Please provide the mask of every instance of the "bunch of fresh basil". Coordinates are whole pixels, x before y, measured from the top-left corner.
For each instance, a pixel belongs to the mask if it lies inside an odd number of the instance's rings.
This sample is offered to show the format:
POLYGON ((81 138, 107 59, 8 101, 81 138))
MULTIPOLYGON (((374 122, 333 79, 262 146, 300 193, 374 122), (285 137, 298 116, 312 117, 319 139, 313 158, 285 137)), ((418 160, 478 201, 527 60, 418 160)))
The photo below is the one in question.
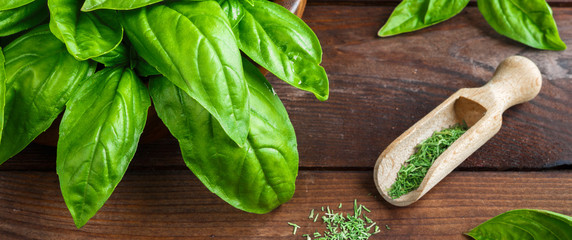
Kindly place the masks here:
POLYGON ((0 44, 6 47, 0 53, 0 164, 21 151, 42 132, 63 112, 57 148, 57 168, 62 194, 78 228, 83 226, 104 204, 123 176, 135 152, 152 101, 159 116, 178 141, 186 164, 207 188, 236 208, 253 213, 266 213, 293 197, 298 167, 298 153, 295 133, 286 111, 270 84, 253 64, 241 56, 241 52, 283 80, 298 88, 312 92, 320 101, 328 98, 328 79, 321 65, 322 51, 316 35, 303 21, 281 6, 266 0, 173 1, 149 0, 0 0, 0 44))
MULTIPOLYGON (((552 10, 545 0, 477 0, 478 8, 488 23, 500 34, 527 45, 535 48, 549 50, 566 50, 566 45, 560 38, 556 24, 554 19, 552 10)), ((397 34, 415 31, 444 21, 460 13, 468 4, 470 0, 403 0, 395 9, 386 23, 380 30, 378 35, 382 37, 392 36, 397 34)))

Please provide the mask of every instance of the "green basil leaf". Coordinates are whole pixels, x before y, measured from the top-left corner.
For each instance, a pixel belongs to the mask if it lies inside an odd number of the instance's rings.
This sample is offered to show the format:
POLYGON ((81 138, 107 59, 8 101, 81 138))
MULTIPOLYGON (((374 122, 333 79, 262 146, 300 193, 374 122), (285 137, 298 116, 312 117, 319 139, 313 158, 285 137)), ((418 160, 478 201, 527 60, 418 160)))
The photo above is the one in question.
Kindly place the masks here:
POLYGON ((85 61, 78 61, 68 53, 63 43, 53 36, 47 25, 43 25, 18 38, 4 49, 7 82, 6 87, 6 97, 4 121, 4 127, 0 144, 0 164, 24 149, 33 139, 46 130, 63 110, 65 105, 82 81, 95 70, 95 64, 85 61))
POLYGON ((513 0, 509 1, 501 0, 478 0, 478 7, 487 22, 499 33, 514 40, 535 48, 549 50, 564 50, 567 48, 565 43, 560 38, 556 24, 552 14, 552 10, 545 0, 513 0))
POLYGON ((384 26, 379 30, 378 35, 381 37, 385 37, 418 30, 442 22, 451 18, 461 12, 466 7, 470 0, 404 0, 396 7, 384 26))
POLYGON ((248 129, 249 120, 248 107, 248 90, 244 80, 241 57, 234 36, 224 13, 216 2, 212 1, 202 2, 179 2, 162 5, 155 5, 130 11, 122 12, 121 19, 130 40, 139 55, 176 85, 198 102, 218 120, 227 134, 240 145, 244 144, 248 129))
POLYGON ((241 0, 247 2, 249 5, 254 6, 254 0, 241 0))
POLYGON ((86 0, 81 9, 83 11, 91 11, 99 9, 127 10, 139 8, 147 6, 156 3, 164 1, 162 0, 86 0))
POLYGON ((278 4, 265 0, 254 0, 254 5, 243 4, 245 15, 237 26, 233 29, 240 42, 240 49, 253 60, 271 72, 279 78, 300 89, 309 91, 315 94, 318 99, 324 101, 329 97, 329 84, 325 70, 319 65, 322 60, 322 50, 318 39, 311 29, 299 18, 288 10, 278 4))
POLYGON ((48 17, 49 14, 46 2, 48 0, 36 0, 26 5, 16 8, 8 10, 0 11, 0 37, 7 36, 23 31, 33 27, 39 24, 48 17))
POLYGON ((34 1, 35 0, 0 0, 0 11, 8 10, 17 8, 28 4, 34 1))
POLYGON ((152 66, 143 59, 139 58, 136 59, 136 64, 135 69, 138 75, 143 77, 147 77, 157 75, 161 75, 161 74, 156 68, 152 66))
POLYGON ((48 0, 48 4, 50 11, 50 28, 56 37, 63 41, 66 45, 70 53, 79 60, 85 60, 103 55, 110 52, 114 49, 121 43, 123 36, 123 29, 117 18, 116 11, 104 10, 91 13, 85 13, 80 11, 81 1, 73 0, 48 0))
POLYGON ((120 68, 106 68, 96 73, 82 85, 66 106, 67 107, 60 126, 60 136, 57 148, 57 172, 59 177, 62 194, 78 228, 82 227, 102 207, 124 175, 131 160, 135 154, 140 136, 144 128, 150 101, 146 86, 139 80, 132 70, 120 68))
POLYGON ((295 133, 286 111, 280 100, 274 93, 272 88, 255 66, 244 60, 245 75, 249 88, 251 124, 246 144, 241 148, 236 145, 225 133, 218 122, 203 107, 174 85, 163 77, 152 79, 150 83, 150 91, 158 114, 174 136, 178 139, 184 159, 187 165, 205 185, 211 191, 233 206, 242 210, 255 213, 266 213, 287 201, 293 196, 298 168, 298 153, 295 133))
POLYGON ((467 235, 477 240, 500 239, 519 239, 546 240, 555 239, 553 240, 572 239, 572 217, 549 211, 543 210, 519 209, 501 214, 481 224, 470 231, 467 235))
MULTIPOLYGON (((243 0, 218 0, 218 2, 221 7, 226 14, 227 12, 227 16, 230 22, 232 28, 235 28, 238 24, 244 17, 245 13, 245 11, 241 2, 239 2, 243 0)), ((237 32, 234 33, 237 34, 237 32)))
POLYGON ((112 51, 100 56, 93 58, 94 61, 104 64, 105 67, 123 66, 127 66, 130 62, 128 49, 122 43, 112 50, 112 51))
POLYGON ((0 46, 0 141, 1 143, 2 131, 3 133, 4 117, 4 113, 6 97, 6 79, 5 64, 5 60, 2 49, 0 46))

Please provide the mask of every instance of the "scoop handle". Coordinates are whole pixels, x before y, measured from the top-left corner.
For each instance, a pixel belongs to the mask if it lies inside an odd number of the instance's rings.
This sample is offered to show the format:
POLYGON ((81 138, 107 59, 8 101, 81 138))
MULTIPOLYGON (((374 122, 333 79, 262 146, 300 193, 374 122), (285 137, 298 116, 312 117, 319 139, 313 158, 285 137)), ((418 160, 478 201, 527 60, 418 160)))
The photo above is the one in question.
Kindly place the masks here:
POLYGON ((497 106, 502 108, 503 111, 517 104, 523 103, 531 100, 538 95, 542 84, 542 76, 537 66, 532 61, 525 57, 519 56, 513 56, 506 59, 500 63, 495 72, 492 79, 484 87, 493 94, 497 106))

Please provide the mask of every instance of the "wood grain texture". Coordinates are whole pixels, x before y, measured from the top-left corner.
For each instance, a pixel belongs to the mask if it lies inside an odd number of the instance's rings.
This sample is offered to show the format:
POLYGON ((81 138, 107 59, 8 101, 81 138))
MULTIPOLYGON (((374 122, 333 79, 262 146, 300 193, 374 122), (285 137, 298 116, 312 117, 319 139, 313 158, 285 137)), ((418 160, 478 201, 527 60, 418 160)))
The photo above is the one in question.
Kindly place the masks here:
POLYGON ((82 229, 76 230, 59 192, 56 173, 42 172, 3 172, 0 176, 0 236, 4 239, 175 239, 183 238, 202 239, 302 239, 301 234, 324 230, 324 225, 310 221, 307 217, 312 208, 318 210, 322 206, 329 206, 337 212, 339 203, 343 204, 341 211, 350 213, 354 199, 368 207, 372 211, 368 216, 382 226, 389 225, 391 230, 382 227, 382 233, 371 239, 465 239, 462 234, 488 219, 508 210, 523 208, 545 209, 572 216, 572 171, 530 172, 454 172, 418 202, 406 208, 400 208, 389 205, 379 197, 373 184, 371 171, 330 172, 302 171, 298 177, 296 194, 292 200, 269 214, 259 215, 242 212, 233 208, 212 194, 188 171, 129 171, 110 199, 95 217, 82 229), (286 222, 298 223, 301 227, 296 238, 292 236, 292 229, 286 222))
MULTIPOLYGON (((572 49, 560 52, 535 50, 497 34, 485 21, 476 8, 472 7, 466 9, 453 19, 424 30, 389 38, 377 38, 376 33, 392 11, 392 7, 358 6, 308 6, 303 19, 313 28, 320 39, 324 50, 323 64, 330 78, 331 98, 325 102, 320 102, 310 93, 296 89, 270 75, 269 79, 286 106, 296 131, 299 145, 301 167, 358 168, 372 168, 378 156, 394 139, 460 88, 481 86, 491 78, 495 68, 504 58, 513 55, 520 55, 530 58, 539 66, 544 80, 541 92, 533 101, 508 109, 503 116, 503 126, 498 134, 461 165, 462 169, 537 169, 572 165, 572 62, 572 49)), ((141 145, 131 167, 135 169, 184 169, 177 142, 169 137, 152 144, 141 145)), ((0 170, 41 170, 52 171, 55 167, 55 149, 36 145, 32 145, 23 152, 1 166, 0 170)), ((554 8, 554 14, 563 40, 572 45, 572 8, 554 8)))
MULTIPOLYGON (((569 104, 572 100, 572 51, 552 52, 532 49, 497 34, 484 20, 476 8, 467 9, 454 19, 424 30, 389 38, 379 38, 374 35, 381 24, 390 14, 390 9, 383 7, 353 7, 317 6, 307 8, 306 20, 318 35, 324 48, 324 67, 328 70, 331 86, 331 98, 323 104, 313 100, 309 94, 291 90, 274 78, 278 94, 283 98, 298 133, 301 156, 303 166, 373 166, 374 158, 394 139, 460 88, 481 86, 489 80, 498 64, 508 56, 521 55, 529 58, 539 66, 544 80, 541 92, 533 101, 508 109, 503 116, 503 126, 498 134, 460 166, 467 168, 486 168, 497 169, 520 168, 537 168, 572 164, 572 108, 569 104)), ((572 42, 572 9, 555 9, 555 15, 565 42, 572 42)))

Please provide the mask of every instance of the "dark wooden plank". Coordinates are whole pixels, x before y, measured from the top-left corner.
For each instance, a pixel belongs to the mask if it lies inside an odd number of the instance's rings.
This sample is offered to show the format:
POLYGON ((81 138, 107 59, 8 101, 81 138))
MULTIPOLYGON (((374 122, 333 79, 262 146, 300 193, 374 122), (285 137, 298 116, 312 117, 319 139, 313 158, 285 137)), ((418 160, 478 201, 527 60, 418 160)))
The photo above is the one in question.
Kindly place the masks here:
MULTIPOLYGON (((277 85, 277 93, 283 97, 299 136, 299 146, 304 166, 373 166, 378 154, 398 136, 458 89, 465 87, 478 87, 484 85, 491 77, 497 65, 506 57, 517 54, 528 57, 538 64, 544 77, 543 87, 539 96, 531 102, 514 107, 505 112, 503 127, 497 135, 464 163, 461 167, 470 168, 478 167, 499 169, 516 168, 540 168, 557 165, 572 164, 572 98, 572 51, 552 52, 532 49, 501 36, 488 26, 476 8, 466 9, 455 19, 424 30, 390 38, 376 38, 377 30, 390 13, 390 9, 383 7, 352 7, 321 6, 308 8, 305 18, 321 39, 324 50, 324 66, 329 72, 331 87, 331 99, 321 104, 308 94, 293 90, 276 79, 271 83, 277 85)), ((554 9, 563 40, 572 44, 572 8, 554 9)))
MULTIPOLYGON (((300 155, 300 167, 371 168, 382 150, 404 131, 458 89, 465 87, 479 87, 490 79, 497 64, 506 57, 517 54, 527 56, 539 65, 544 77, 543 87, 539 96, 531 102, 511 108, 505 113, 503 127, 496 136, 460 166, 465 169, 535 169, 572 165, 572 50, 557 52, 531 49, 497 34, 484 20, 476 8, 468 8, 453 19, 425 30, 384 39, 376 37, 377 30, 390 15, 392 7, 352 6, 308 6, 304 18, 320 37, 324 52, 324 66, 329 74, 331 86, 331 98, 326 102, 319 102, 311 94, 296 89, 273 77, 269 77, 287 108, 297 133, 300 155)), ((184 169, 176 140, 168 137, 152 144, 141 145, 131 167, 135 169, 184 169)), ((0 167, 0 170, 54 170, 55 149, 33 145, 0 167)), ((554 12, 563 40, 572 45, 572 8, 555 8, 554 12)))
POLYGON ((293 222, 302 226, 297 239, 301 239, 301 234, 324 230, 324 226, 309 221, 308 216, 311 209, 318 209, 322 206, 329 206, 337 210, 338 203, 343 203, 342 212, 350 213, 354 198, 373 211, 368 216, 382 226, 389 225, 391 230, 384 229, 375 239, 465 239, 462 234, 488 219, 508 210, 523 208, 544 209, 572 215, 572 171, 531 172, 454 172, 422 199, 410 207, 400 208, 389 205, 378 197, 372 178, 372 172, 327 172, 302 171, 297 182, 297 190, 293 199, 269 214, 259 215, 242 212, 231 207, 209 192, 188 171, 130 171, 100 212, 82 229, 76 230, 60 194, 56 174, 47 172, 1 172, 0 177, 0 235, 2 239, 165 239, 185 238, 200 239, 292 239, 292 229, 286 222, 293 222))

